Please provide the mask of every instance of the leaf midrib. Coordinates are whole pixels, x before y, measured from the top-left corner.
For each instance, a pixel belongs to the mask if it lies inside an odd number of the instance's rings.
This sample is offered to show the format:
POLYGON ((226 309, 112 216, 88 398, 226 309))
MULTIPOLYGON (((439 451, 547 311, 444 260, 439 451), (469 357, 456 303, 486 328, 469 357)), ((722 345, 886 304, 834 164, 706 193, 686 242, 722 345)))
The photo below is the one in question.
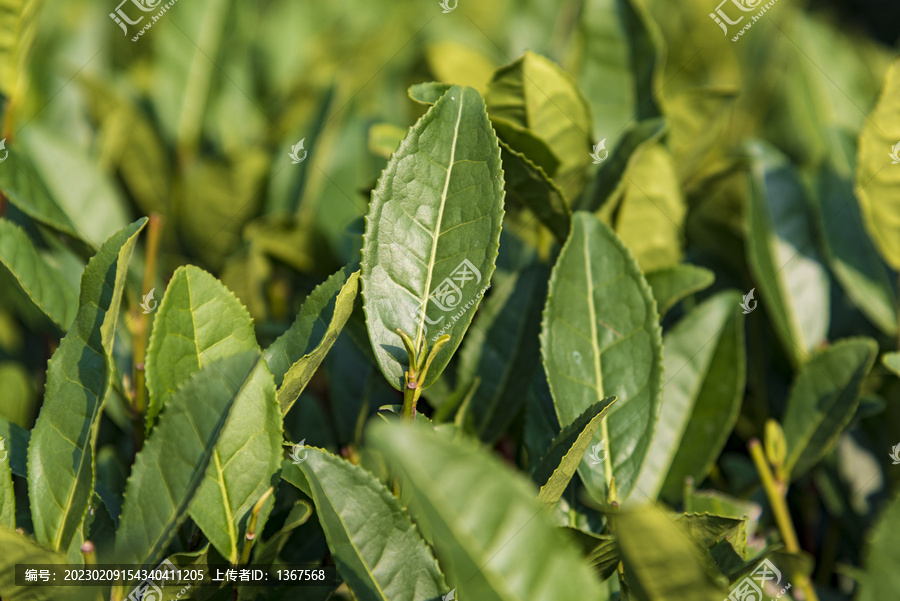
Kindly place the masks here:
POLYGON ((450 180, 455 162, 455 154, 464 102, 465 89, 461 87, 460 94, 459 109, 455 125, 449 163, 441 196, 441 201, 436 224, 432 239, 432 248, 427 270, 423 301, 416 334, 416 344, 417 350, 422 341, 427 304, 430 299, 430 291, 437 249, 450 180))

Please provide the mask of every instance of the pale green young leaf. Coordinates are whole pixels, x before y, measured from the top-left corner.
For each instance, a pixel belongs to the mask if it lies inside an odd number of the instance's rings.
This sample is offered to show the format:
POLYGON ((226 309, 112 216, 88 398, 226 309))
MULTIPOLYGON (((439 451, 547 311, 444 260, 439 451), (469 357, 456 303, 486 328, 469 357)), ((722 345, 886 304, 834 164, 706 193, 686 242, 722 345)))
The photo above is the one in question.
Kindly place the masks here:
POLYGON ((806 362, 809 353, 822 344, 827 334, 830 313, 829 300, 830 296, 828 276, 814 242, 811 218, 802 186, 794 170, 783 155, 761 143, 751 146, 752 163, 749 202, 745 215, 748 232, 748 262, 760 293, 760 299, 787 354, 797 367, 806 362))
POLYGON ((117 562, 148 566, 159 560, 180 525, 188 516, 189 505, 202 484, 233 405, 239 396, 246 393, 256 366, 262 361, 255 352, 232 355, 206 365, 187 380, 168 401, 157 424, 137 456, 126 486, 124 503, 117 533, 114 558, 117 562))
MULTIPOLYGON (((10 111, 12 98, 18 103, 24 102, 27 62, 28 56, 33 44, 37 28, 36 24, 44 3, 40 0, 4 0, 0 8, 0 92, 5 97, 7 105, 6 110, 10 111)), ((3 131, 3 137, 11 132, 3 131)))
POLYGON ((782 427, 787 438, 788 448, 785 470, 794 479, 811 469, 831 448, 855 414, 858 404, 863 381, 873 365, 878 352, 878 345, 874 340, 866 338, 854 338, 842 340, 814 355, 798 374, 792 386, 782 422, 782 427))
POLYGON ((49 362, 43 405, 31 435, 28 450, 29 495, 36 540, 56 551, 64 551, 87 510, 94 482, 93 456, 99 418, 115 371, 112 356, 116 325, 128 267, 137 238, 147 219, 141 219, 111 237, 86 266, 82 278, 78 312, 72 325, 49 362))
MULTIPOLYGON (((558 502, 575 473, 589 447, 589 445, 606 414, 615 401, 615 397, 609 397, 603 401, 594 404, 574 421, 563 429, 557 437, 552 441, 548 450, 538 463, 533 471, 532 478, 541 488, 538 497, 539 502, 550 508, 558 502)), ((599 459, 601 450, 605 456, 606 451, 598 447, 594 456, 599 459)))
POLYGON ((451 587, 456 587, 458 598, 485 601, 513 601, 523 599, 535 601, 564 601, 600 598, 599 585, 573 541, 552 523, 536 500, 537 490, 528 480, 517 474, 495 456, 465 440, 452 442, 433 432, 403 424, 376 424, 368 432, 370 440, 399 478, 404 500, 408 499, 410 512, 426 538, 432 540, 436 555, 451 587))
POLYGON ((309 484, 319 520, 340 574, 360 601, 425 601, 439 598, 448 591, 443 576, 430 550, 395 496, 367 471, 322 450, 310 447, 307 459, 299 465, 309 484))
POLYGON ((67 330, 74 318, 78 308, 77 293, 67 285, 53 267, 42 258, 27 234, 14 224, 6 219, 0 219, 0 262, 9 272, 29 299, 54 323, 63 331, 67 330))
POLYGON ((285 415, 298 398, 334 344, 352 312, 359 288, 359 271, 347 265, 317 287, 306 300, 292 326, 265 351, 264 356, 275 377, 275 381, 278 386, 278 400, 282 415, 285 415))
POLYGON ((713 284, 715 277, 713 272, 705 268, 687 264, 682 264, 649 272, 645 276, 657 303, 660 318, 677 303, 690 295, 701 291, 713 284))
POLYGON ((895 193, 900 177, 900 172, 894 166, 900 159, 900 85, 900 61, 895 61, 887 72, 881 96, 870 119, 865 120, 859 140, 856 177, 856 189, 865 225, 876 246, 884 258, 895 270, 900 269, 900 200, 895 193))
POLYGON ((474 89, 452 86, 413 127, 389 163, 372 195, 364 239, 361 280, 368 332, 379 366, 391 385, 400 390, 409 359, 397 330, 405 331, 419 347, 432 346, 441 328, 451 337, 432 363, 423 386, 429 387, 442 372, 461 341, 477 307, 481 291, 489 284, 497 255, 503 212, 503 183, 499 148, 480 97, 474 89))
POLYGON ((550 291, 544 312, 541 339, 544 364, 560 424, 565 427, 592 405, 614 394, 618 400, 593 442, 598 443, 605 439, 609 458, 600 464, 582 463, 578 470, 589 491, 598 499, 605 499, 608 478, 615 477, 618 497, 622 500, 628 497, 651 442, 659 415, 662 366, 662 342, 655 300, 633 256, 611 230, 593 215, 579 211, 574 217, 572 234, 561 252, 550 280, 550 291))

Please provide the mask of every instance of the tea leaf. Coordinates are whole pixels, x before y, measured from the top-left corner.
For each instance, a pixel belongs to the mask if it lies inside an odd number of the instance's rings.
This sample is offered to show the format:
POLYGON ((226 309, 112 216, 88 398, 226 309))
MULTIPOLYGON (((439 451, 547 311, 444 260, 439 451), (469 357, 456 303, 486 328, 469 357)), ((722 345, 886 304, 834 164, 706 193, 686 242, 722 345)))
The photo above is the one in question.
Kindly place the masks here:
POLYGON ((9 464, 5 459, 8 453, 6 449, 6 439, 0 440, 0 453, 4 458, 0 465, 0 527, 6 528, 13 531, 16 527, 15 514, 16 516, 15 497, 12 475, 9 464))
POLYGON ((900 112, 900 61, 895 61, 888 71, 880 98, 871 117, 864 122, 859 140, 856 175, 856 190, 866 228, 884 259, 896 270, 900 269, 900 201, 896 196, 897 177, 894 156, 900 157, 900 149, 897 145, 900 138, 900 121, 897 117, 900 112))
POLYGON ((362 265, 363 298, 369 337, 382 372, 394 388, 402 388, 408 357, 396 329, 406 331, 419 347, 431 345, 438 329, 450 325, 450 340, 435 358, 423 386, 428 387, 437 379, 460 343, 476 309, 480 290, 487 286, 494 269, 503 214, 503 195, 499 148, 479 95, 473 89, 454 86, 431 108, 409 132, 382 175, 372 197, 364 241, 362 265), (463 309, 453 314, 461 304, 463 309))
POLYGON ((370 441, 400 478, 404 499, 409 499, 410 512, 426 538, 432 540, 436 555, 447 577, 449 586, 458 588, 458 598, 485 601, 509 601, 526 598, 536 601, 567 601, 578 598, 599 599, 599 586, 571 540, 552 524, 535 499, 537 490, 523 478, 515 474, 495 457, 465 440, 453 443, 425 429, 403 424, 374 424, 368 432, 370 441), (542 549, 540 554, 532 553, 532 549, 542 549))
POLYGON ((652 271, 645 274, 647 280, 657 304, 660 317, 664 316, 675 304, 694 293, 702 291, 712 285, 715 279, 714 273, 707 269, 689 264, 681 264, 675 266, 652 271))
POLYGON ((264 353, 266 361, 273 372, 278 389, 278 399, 282 415, 286 414, 296 401, 332 347, 352 312, 359 288, 359 270, 351 271, 351 266, 346 266, 315 289, 306 300, 290 329, 280 336, 264 353))
POLYGON ((63 331, 67 330, 73 321, 78 309, 78 300, 75 291, 68 287, 54 268, 40 256, 27 234, 10 221, 0 218, 0 263, 6 267, 28 298, 54 323, 63 331))
POLYGON ((802 369, 793 383, 782 422, 782 426, 787 438, 788 448, 785 470, 794 480, 813 467, 830 449, 836 442, 838 437, 853 417, 857 408, 863 380, 871 369, 878 352, 878 344, 869 338, 854 338, 839 341, 814 356, 802 369))
POLYGON ((738 418, 746 380, 743 320, 740 308, 741 296, 733 291, 716 295, 694 309, 663 337, 663 352, 666 381, 663 387, 663 401, 658 424, 646 461, 635 485, 653 500, 660 491, 667 500, 678 500, 682 494, 685 478, 689 476, 700 482, 707 475, 721 452, 738 418))
POLYGON ((307 459, 299 465, 309 484, 319 519, 340 574, 360 601, 428 600, 438 598, 448 590, 438 565, 430 551, 396 498, 368 472, 322 450, 311 448, 307 459))
POLYGON ((177 529, 187 517, 189 505, 202 484, 233 405, 240 396, 245 393, 260 360, 254 352, 231 355, 205 366, 188 378, 169 399, 158 423, 137 456, 126 486, 124 505, 116 537, 115 559, 118 563, 148 566, 158 561, 177 529))
POLYGON ((892 353, 887 353, 883 356, 882 361, 885 366, 893 372, 899 376, 900 376, 900 352, 894 352, 892 353))
POLYGON ((859 579, 859 591, 857 597, 859 601, 878 601, 891 598, 900 588, 900 573, 895 567, 900 564, 900 547, 897 543, 897 533, 900 528, 900 497, 895 496, 886 506, 879 518, 868 534, 864 561, 865 575, 859 579))
POLYGON ((63 599, 74 601, 96 601, 97 593, 93 587, 73 586, 19 586, 15 584, 16 564, 64 564, 68 562, 65 557, 40 546, 26 536, 8 528, 0 526, 0 578, 0 595, 7 601, 56 601, 63 599))
POLYGON ((31 435, 28 450, 29 495, 36 540, 56 551, 64 551, 87 510, 94 482, 93 456, 98 424, 114 372, 112 354, 119 309, 128 267, 137 237, 147 221, 143 218, 108 239, 85 268, 82 278, 78 312, 72 325, 49 362, 43 405, 31 435))
POLYGON ((753 161, 748 208, 746 212, 749 264, 776 332, 786 352, 796 366, 802 365, 810 352, 825 340, 829 319, 829 284, 827 274, 814 244, 809 213, 800 181, 784 156, 762 145, 751 147, 753 161))
POLYGON ((31 432, 12 423, 0 417, 0 436, 3 439, 8 456, 9 463, 12 474, 25 478, 26 476, 27 455, 31 432))
POLYGON ((571 212, 564 194, 540 167, 531 162, 526 156, 514 150, 502 140, 500 144, 508 201, 512 203, 516 202, 528 209, 552 232, 559 242, 563 243, 568 236, 571 224, 571 212))
POLYGON ((608 459, 601 464, 582 464, 578 470, 589 491, 596 497, 605 499, 608 476, 614 476, 619 499, 627 498, 650 446, 660 407, 660 381, 662 369, 662 344, 655 302, 634 258, 612 231, 592 214, 580 212, 575 214, 572 233, 560 254, 550 280, 550 291, 543 317, 541 341, 544 364, 560 423, 563 427, 571 423, 590 406, 614 394, 618 399, 594 443, 607 439, 608 459))

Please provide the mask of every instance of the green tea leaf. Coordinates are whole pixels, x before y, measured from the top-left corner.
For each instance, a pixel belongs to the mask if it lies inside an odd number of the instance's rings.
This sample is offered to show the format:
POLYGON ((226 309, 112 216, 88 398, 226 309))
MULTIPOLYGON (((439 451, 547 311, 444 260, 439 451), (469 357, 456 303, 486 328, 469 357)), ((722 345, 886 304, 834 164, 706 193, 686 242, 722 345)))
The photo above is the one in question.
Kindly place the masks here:
POLYGON ((265 566, 273 564, 295 530, 307 522, 313 514, 313 505, 307 501, 301 500, 295 503, 284 520, 280 529, 267 539, 256 542, 253 548, 253 558, 255 564, 265 566))
POLYGON ((551 443, 549 449, 536 466, 532 475, 535 482, 541 486, 538 501, 550 508, 556 505, 578 468, 602 420, 606 417, 607 411, 615 402, 615 397, 610 397, 593 405, 573 422, 564 428, 551 443))
POLYGON ((858 601, 880 601, 895 596, 900 587, 900 574, 895 566, 900 565, 900 546, 897 539, 897 533, 900 528, 900 497, 895 496, 887 505, 875 524, 866 535, 867 540, 864 563, 865 574, 859 581, 858 601))
POLYGON ((528 481, 517 475, 495 457, 465 440, 454 443, 424 429, 402 424, 374 424, 368 432, 368 438, 400 479, 404 499, 409 499, 410 512, 426 538, 433 541, 433 547, 450 586, 458 588, 458 598, 485 601, 510 601, 526 598, 535 601, 564 601, 599 598, 599 585, 572 541, 552 523, 535 500, 537 491, 528 481))
POLYGON ((96 588, 80 586, 34 586, 22 587, 15 584, 16 564, 67 564, 66 557, 43 548, 25 536, 0 525, 0 594, 5 601, 58 601, 62 599, 69 601, 95 601, 97 597, 96 588))
POLYGON ((897 117, 900 112, 900 61, 895 61, 888 71, 880 98, 871 117, 864 122, 859 140, 856 177, 856 190, 866 228, 884 259, 896 270, 900 269, 900 201, 895 193, 897 184, 897 170, 893 165, 900 161, 893 157, 900 157, 900 122, 897 117))
POLYGON ((257 364, 261 361, 257 354, 251 352, 233 355, 206 365, 187 380, 168 401, 156 426, 138 454, 127 483, 122 514, 116 535, 115 562, 149 566, 158 561, 180 525, 188 517, 188 508, 197 491, 201 487, 234 403, 247 389, 257 364))
MULTIPOLYGON (((6 112, 12 110, 13 100, 18 104, 22 104, 25 100, 27 78, 28 58, 37 30, 36 24, 44 3, 39 0, 6 0, 0 11, 0 92, 6 99, 6 112)), ((11 132, 3 131, 4 137, 11 132)))
MULTIPOLYGON (((444 83, 434 82, 426 82, 412 85, 408 90, 408 94, 411 99, 421 104, 432 105, 436 103, 453 85, 444 83)), ((405 132, 401 138, 405 136, 405 132)))
POLYGON ((16 517, 15 496, 12 475, 9 464, 6 460, 8 453, 6 446, 7 442, 4 438, 0 438, 0 455, 3 459, 0 463, 0 527, 6 528, 10 530, 15 530, 16 526, 15 515, 16 517))
POLYGON ((76 292, 66 285, 53 267, 40 256, 27 234, 14 224, 6 219, 0 219, 0 263, 7 269, 30 300, 63 331, 67 330, 73 321, 78 309, 78 301, 76 292))
POLYGON ((663 400, 658 426, 636 485, 644 493, 654 500, 660 492, 668 500, 678 500, 682 494, 685 478, 689 476, 700 482, 709 472, 724 446, 739 416, 746 378, 743 319, 740 307, 741 296, 734 292, 724 292, 711 298, 694 309, 663 337, 664 370, 666 381, 663 387, 663 400))
MULTIPOLYGON (((496 71, 488 87, 485 99, 491 119, 497 123, 506 122, 529 131, 546 144, 560 161, 558 172, 548 171, 572 197, 580 189, 583 182, 583 168, 590 162, 591 112, 587 102, 574 80, 550 59, 528 51, 514 62, 496 71)), ((503 137, 513 148, 540 165, 539 157, 530 155, 528 148, 516 144, 517 140, 503 137)), ((503 136, 502 126, 497 130, 503 136)))
POLYGON ((894 352, 892 353, 887 353, 883 356, 882 360, 883 364, 893 372, 899 376, 900 376, 900 352, 894 352))
POLYGON ((508 202, 512 204, 516 203, 529 210, 552 232, 559 242, 563 243, 568 236, 571 224, 571 212, 564 194, 540 167, 531 162, 525 155, 514 150, 507 143, 500 141, 500 147, 508 202))
POLYGON ((662 344, 655 302, 634 258, 612 231, 592 214, 580 212, 574 215, 572 234, 561 252, 550 280, 550 289, 542 325, 542 355, 558 418, 563 427, 571 423, 590 406, 614 394, 618 400, 593 442, 605 441, 609 458, 601 464, 581 464, 579 471, 588 489, 595 497, 605 499, 608 479, 615 476, 618 496, 622 500, 628 497, 649 448, 659 413, 662 364, 662 344))
POLYGON ((185 266, 176 270, 169 282, 155 318, 147 352, 146 379, 150 399, 146 420, 148 433, 152 430, 156 417, 179 387, 200 369, 221 359, 238 353, 258 350, 253 324, 241 303, 212 275, 195 266, 185 266))
POLYGON ((531 374, 540 366, 539 334, 540 330, 540 313, 546 297, 547 269, 539 265, 533 265, 528 269, 500 280, 483 306, 460 351, 457 378, 457 388, 467 390, 473 386, 476 378, 480 379, 470 406, 474 427, 479 438, 493 444, 511 424, 524 404, 531 374))
POLYGON ((788 441, 788 452, 784 470, 795 479, 813 467, 831 448, 836 442, 838 437, 853 417, 857 408, 863 380, 870 371, 878 352, 878 344, 867 337, 841 340, 817 354, 804 366, 793 383, 782 422, 782 426, 788 441))
POLYGON ((427 342, 430 348, 442 328, 449 328, 450 340, 431 364, 424 386, 428 387, 437 379, 458 347, 478 305, 481 290, 487 285, 493 272, 498 249, 503 210, 502 174, 499 148, 477 91, 454 86, 429 110, 410 131, 379 180, 370 205, 362 256, 363 299, 369 336, 380 368, 390 384, 400 390, 409 359, 396 329, 404 330, 420 348, 427 342))
POLYGON ((25 478, 27 469, 27 455, 31 432, 12 423, 0 417, 0 434, 5 444, 5 449, 8 453, 8 458, 10 467, 12 474, 25 478))
POLYGON ((673 306, 688 296, 701 291, 712 285, 715 279, 714 273, 707 269, 689 264, 682 264, 657 270, 645 274, 647 281, 650 286, 657 304, 660 316, 664 316, 673 306))
POLYGON ((654 144, 646 149, 626 170, 623 197, 619 206, 615 229, 617 234, 634 255, 643 272, 674 266, 682 261, 683 226, 687 208, 671 155, 661 144, 654 144))
POLYGON ((28 451, 29 495, 36 540, 56 551, 64 551, 87 510, 94 482, 93 457, 99 419, 115 371, 112 356, 116 325, 129 262, 139 233, 147 221, 141 219, 111 237, 86 266, 82 278, 78 312, 72 325, 49 362, 43 405, 31 435, 28 451))
POLYGON ((705 560, 698 546, 689 538, 688 534, 665 513, 654 505, 648 505, 639 510, 617 513, 612 518, 619 550, 625 570, 625 580, 637 600, 646 601, 720 601, 727 596, 727 591, 714 582, 707 570, 705 560))
POLYGON ((307 460, 299 464, 310 485, 318 516, 339 572, 360 601, 428 600, 440 598, 447 589, 440 570, 431 552, 396 498, 367 471, 319 449, 310 448, 307 460))
POLYGON ((822 344, 826 338, 830 312, 828 276, 814 244, 809 212, 801 183, 784 156, 760 144, 751 147, 753 161, 748 208, 746 212, 749 264, 775 330, 786 352, 796 366, 802 365, 808 358, 808 353, 822 344))
POLYGON ((350 266, 346 266, 315 289, 306 300, 292 326, 265 351, 264 356, 275 377, 278 387, 278 399, 282 415, 285 415, 298 398, 331 348, 352 313, 359 286, 359 270, 352 271, 350 266))

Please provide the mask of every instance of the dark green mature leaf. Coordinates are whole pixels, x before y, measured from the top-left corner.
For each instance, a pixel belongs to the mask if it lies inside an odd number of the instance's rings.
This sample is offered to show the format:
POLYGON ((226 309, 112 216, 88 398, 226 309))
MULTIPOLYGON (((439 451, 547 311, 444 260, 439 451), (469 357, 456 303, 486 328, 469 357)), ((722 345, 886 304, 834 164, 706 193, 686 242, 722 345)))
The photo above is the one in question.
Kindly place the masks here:
POLYGON ((586 559, 595 569, 602 579, 606 579, 615 571, 620 559, 614 536, 597 534, 568 527, 564 530, 572 536, 582 547, 586 559))
POLYGON ((168 401, 155 428, 137 457, 127 484, 123 509, 116 537, 115 560, 120 563, 149 566, 159 559, 179 526, 188 517, 188 507, 196 492, 200 488, 233 405, 239 396, 245 394, 257 364, 262 360, 253 352, 233 355, 207 365, 188 379, 168 401))
POLYGON ((879 329, 890 335, 896 335, 898 326, 897 301, 890 274, 878 254, 872 241, 866 233, 857 199, 853 195, 852 183, 832 169, 823 167, 816 176, 818 204, 813 205, 823 232, 822 240, 825 256, 835 276, 850 299, 879 329))
POLYGON ((537 166, 524 155, 511 148, 507 143, 501 141, 500 145, 508 202, 517 203, 529 210, 552 232, 559 242, 563 243, 568 236, 571 224, 571 211, 562 190, 551 180, 541 167, 537 166))
POLYGON ((499 280, 480 312, 460 351, 456 388, 469 390, 477 378, 481 379, 471 401, 470 411, 478 437, 489 443, 494 443, 512 422, 525 402, 530 376, 540 365, 539 333, 540 329, 540 313, 546 297, 547 270, 538 264, 523 271, 499 280))
POLYGON ((40 310, 65 332, 71 324, 78 310, 78 301, 76 292, 62 282, 62 278, 51 265, 41 258, 27 234, 14 224, 6 219, 0 219, 0 262, 16 280, 21 289, 40 310))
POLYGON ((13 487, 12 475, 9 463, 6 459, 8 458, 8 452, 6 446, 7 440, 0 438, 0 468, 0 526, 12 530, 16 529, 15 514, 16 516, 15 499, 15 493, 13 487))
POLYGON ((857 408, 863 380, 871 369, 878 352, 876 341, 866 338, 843 339, 817 354, 801 370, 793 384, 782 423, 788 442, 788 452, 784 470, 795 479, 815 465, 831 448, 836 442, 838 437, 853 417, 857 408))
POLYGON ((864 561, 865 575, 860 580, 857 601, 880 601, 895 597, 900 587, 900 572, 896 569, 900 562, 900 543, 898 543, 897 533, 900 529, 900 497, 895 496, 887 505, 877 522, 867 534, 867 544, 864 561))
POLYGON ((479 94, 473 89, 454 86, 429 110, 410 131, 384 171, 373 194, 364 241, 362 265, 363 298, 369 336, 381 370, 394 388, 401 389, 409 359, 396 329, 404 330, 419 346, 431 346, 442 328, 451 338, 432 363, 424 387, 428 387, 437 379, 458 347, 478 305, 481 290, 487 285, 493 272, 498 249, 503 210, 502 174, 499 148, 479 94))
POLYGON ((319 449, 311 448, 307 460, 299 464, 310 485, 318 516, 339 572, 360 601, 430 600, 438 598, 447 592, 443 576, 431 552, 396 498, 367 471, 319 449))
POLYGON ((146 418, 148 433, 152 428, 156 417, 179 387, 192 375, 202 368, 224 357, 258 349, 252 322, 241 304, 214 276, 193 265, 176 269, 169 283, 155 319, 147 353, 146 378, 150 399, 146 418))
POLYGON ((96 588, 80 586, 68 587, 50 586, 34 586, 24 587, 15 585, 15 565, 20 564, 67 564, 66 557, 41 547, 32 540, 10 529, 0 526, 0 578, 0 594, 5 601, 58 601, 62 599, 69 601, 95 601, 97 597, 96 588))
POLYGON ((400 479, 404 498, 409 500, 410 511, 427 539, 431 541, 450 586, 458 588, 458 598, 485 601, 510 601, 524 599, 535 601, 564 601, 599 598, 599 586, 571 539, 553 525, 535 500, 536 490, 527 480, 517 475, 495 457, 464 440, 454 443, 424 429, 402 424, 374 424, 368 432, 371 441, 400 479))
POLYGON ((112 356, 116 325, 129 262, 139 233, 147 219, 141 219, 111 237, 89 262, 82 276, 78 312, 72 325, 49 362, 43 405, 31 435, 28 451, 29 495, 36 540, 56 551, 65 549, 88 508, 94 481, 93 455, 98 423, 114 372, 112 356))
POLYGON ((809 212, 801 183, 784 156, 762 144, 751 147, 753 162, 748 208, 746 212, 749 264, 774 328, 788 355, 797 366, 802 365, 808 358, 808 354, 825 340, 830 314, 828 276, 814 244, 809 212))
POLYGON ((623 177, 630 164, 637 160, 645 149, 653 144, 662 136, 666 129, 665 119, 659 118, 638 122, 622 136, 621 141, 604 161, 594 177, 592 184, 588 187, 575 205, 579 209, 593 212, 602 208, 608 201, 612 201, 623 184, 623 177))
POLYGON ((900 162, 900 122, 897 118, 900 107, 900 61, 895 61, 887 73, 883 90, 872 117, 865 121, 859 140, 856 179, 856 190, 866 228, 885 260, 896 270, 900 270, 900 202, 896 194, 899 171, 893 165, 900 162))
POLYGON ((313 513, 313 505, 307 501, 301 500, 294 504, 278 531, 273 534, 267 539, 256 542, 253 548, 254 563, 258 565, 269 565, 273 564, 295 530, 307 522, 313 513))
MULTIPOLYGON (((222 556, 232 563, 238 562, 251 509, 272 483, 281 462, 281 413, 278 406, 273 377, 264 363, 259 363, 243 387, 242 393, 234 402, 229 419, 219 438, 203 483, 197 492, 189 514, 222 556)), ((159 390, 157 398, 151 397, 157 410, 163 409, 184 382, 205 367, 227 357, 249 352, 258 353, 252 319, 240 302, 215 277, 196 267, 188 266, 177 271, 170 282, 155 321, 148 357, 148 388, 152 378, 151 395, 159 390)), ((263 524, 270 508, 270 503, 261 514, 263 524)))
POLYGON ((615 397, 610 397, 593 405, 574 421, 563 429, 551 443, 547 452, 538 463, 533 471, 532 478, 541 488, 538 497, 538 501, 551 508, 558 502, 575 473, 591 441, 610 407, 616 401, 615 397))
POLYGON ((637 600, 644 601, 722 601, 728 593, 711 578, 706 568, 706 562, 699 548, 669 515, 652 504, 638 510, 616 513, 612 517, 617 542, 625 570, 625 580, 637 600))
POLYGON ((583 37, 580 65, 577 69, 579 82, 592 110, 594 118, 594 133, 597 139, 607 139, 608 149, 618 145, 621 133, 632 120, 638 121, 655 117, 660 114, 655 98, 658 83, 657 71, 662 62, 661 53, 650 31, 651 19, 641 4, 630 0, 588 0, 582 5, 579 24, 583 37))
POLYGON ((653 271, 645 274, 647 281, 650 286, 657 304, 658 310, 661 317, 678 302, 690 295, 703 290, 713 284, 715 277, 714 273, 707 269, 689 264, 682 264, 653 271))
POLYGON ((8 453, 8 458, 11 471, 15 476, 26 477, 27 467, 27 455, 31 432, 12 423, 0 417, 0 437, 2 437, 5 443, 5 449, 8 453))
POLYGON ((278 387, 278 400, 283 416, 296 401, 328 353, 352 313, 359 286, 359 271, 352 270, 351 266, 346 266, 318 286, 307 298, 292 326, 265 351, 264 356, 275 377, 278 387))
POLYGON ((700 481, 707 475, 721 451, 739 415, 746 377, 743 320, 740 307, 741 295, 733 291, 716 295, 694 309, 663 337, 664 370, 666 381, 663 387, 663 401, 656 433, 636 485, 644 493, 654 500, 661 491, 666 500, 677 500, 683 492, 685 476, 700 481))
POLYGON ((574 80, 550 59, 528 51, 521 58, 497 71, 489 85, 485 99, 490 116, 502 137, 516 150, 546 168, 528 147, 517 144, 518 140, 505 136, 504 123, 527 130, 547 145, 560 162, 558 171, 546 171, 569 192, 580 190, 583 179, 583 168, 590 162, 591 114, 588 104, 574 80))
POLYGON ((614 394, 619 399, 595 438, 595 444, 605 440, 609 459, 599 464, 581 464, 580 473, 589 491, 597 498, 605 499, 608 480, 615 476, 618 497, 625 500, 631 491, 649 447, 659 414, 662 364, 662 345, 655 300, 632 255, 610 229, 593 215, 580 212, 574 216, 572 234, 561 252, 550 281, 550 291, 544 313, 541 338, 543 359, 557 414, 563 427, 571 423, 590 406, 614 394))

